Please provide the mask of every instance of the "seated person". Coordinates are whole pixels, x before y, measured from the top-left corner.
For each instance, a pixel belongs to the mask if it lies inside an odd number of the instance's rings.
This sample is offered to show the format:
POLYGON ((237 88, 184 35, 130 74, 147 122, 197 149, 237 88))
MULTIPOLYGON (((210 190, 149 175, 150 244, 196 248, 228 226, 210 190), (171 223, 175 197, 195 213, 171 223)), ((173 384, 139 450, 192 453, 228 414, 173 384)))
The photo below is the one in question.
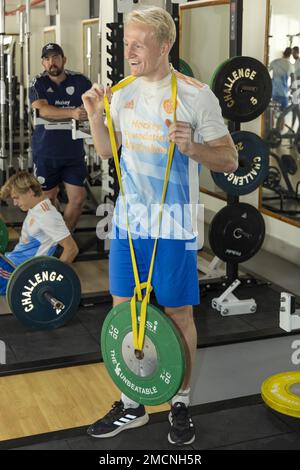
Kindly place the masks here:
MULTIPOLYGON (((70 263, 74 260, 77 255, 79 250, 66 225, 62 216, 52 204, 49 199, 43 195, 41 186, 37 179, 26 171, 22 171, 10 177, 1 189, 0 198, 5 200, 11 197, 13 201, 14 205, 18 206, 23 212, 28 212, 23 224, 20 239, 13 251, 5 253, 5 256, 17 266, 36 256, 52 256, 59 244, 63 249, 59 259, 63 262, 70 263)), ((4 260, 0 258, 0 295, 4 295, 13 267, 4 260)))

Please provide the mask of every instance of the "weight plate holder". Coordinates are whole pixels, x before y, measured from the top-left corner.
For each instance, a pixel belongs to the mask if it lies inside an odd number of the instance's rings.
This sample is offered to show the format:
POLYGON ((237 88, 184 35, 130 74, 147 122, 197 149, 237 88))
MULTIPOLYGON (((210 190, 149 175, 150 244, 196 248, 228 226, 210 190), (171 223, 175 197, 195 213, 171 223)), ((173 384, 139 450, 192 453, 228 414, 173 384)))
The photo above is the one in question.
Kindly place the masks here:
POLYGON ((298 418, 300 418, 300 371, 293 371, 281 373, 271 376, 264 381, 261 387, 261 394, 264 401, 269 407, 278 412, 287 415, 298 418))
POLYGON ((35 257, 25 262, 16 268, 9 280, 6 293, 7 302, 17 319, 27 327, 33 330, 49 330, 60 327, 72 319, 77 312, 81 298, 81 287, 79 278, 73 269, 68 265, 53 257, 43 256, 35 257), (62 302, 65 307, 61 310, 56 310, 52 306, 44 297, 45 292, 49 292, 54 297, 62 302))
MULTIPOLYGON (((109 374, 116 386, 127 396, 137 402, 146 405, 158 405, 166 402, 174 396, 182 384, 185 371, 185 354, 181 337, 170 319, 156 307, 150 304, 147 307, 147 318, 145 330, 145 338, 143 351, 134 352, 130 302, 124 302, 113 308, 108 314, 103 325, 101 333, 101 347, 103 359, 109 374)), ((139 321, 141 302, 137 302, 137 317, 139 321)))

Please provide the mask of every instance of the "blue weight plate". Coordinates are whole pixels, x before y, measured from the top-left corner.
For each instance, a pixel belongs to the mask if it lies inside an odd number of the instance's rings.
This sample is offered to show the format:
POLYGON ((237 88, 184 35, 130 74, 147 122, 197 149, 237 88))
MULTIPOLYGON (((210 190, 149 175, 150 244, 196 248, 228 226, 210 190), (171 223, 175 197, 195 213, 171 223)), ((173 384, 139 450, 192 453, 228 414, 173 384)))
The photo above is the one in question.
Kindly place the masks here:
POLYGON ((248 194, 256 190, 265 180, 268 174, 269 160, 269 147, 261 138, 252 132, 244 131, 235 131, 231 135, 238 152, 239 162, 238 169, 233 173, 223 173, 211 172, 214 182, 225 192, 231 195, 238 196, 248 194))
POLYGON ((34 330, 48 330, 60 327, 72 319, 77 312, 81 297, 81 286, 78 276, 70 266, 53 257, 42 256, 33 258, 19 266, 14 272, 9 281, 6 294, 8 303, 16 318, 27 327, 34 330), (45 291, 49 292, 52 296, 61 301, 66 307, 60 311, 56 311, 43 295, 45 291))

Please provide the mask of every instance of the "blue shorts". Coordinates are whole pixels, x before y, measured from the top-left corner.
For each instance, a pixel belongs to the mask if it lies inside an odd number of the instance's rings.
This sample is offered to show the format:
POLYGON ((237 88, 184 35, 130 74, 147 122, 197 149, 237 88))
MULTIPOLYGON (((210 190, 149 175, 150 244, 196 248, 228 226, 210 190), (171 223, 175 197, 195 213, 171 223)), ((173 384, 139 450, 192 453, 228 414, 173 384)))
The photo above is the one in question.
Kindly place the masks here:
MULTIPOLYGON (((170 307, 179 307, 187 305, 196 305, 200 303, 200 298, 197 265, 197 244, 193 242, 197 239, 191 240, 180 240, 158 239, 152 279, 152 284, 157 301, 161 306, 170 307)), ((110 293, 115 296, 126 297, 132 297, 134 293, 135 282, 133 272, 128 239, 124 237, 124 232, 121 232, 124 239, 120 239, 120 233, 117 227, 115 230, 115 235, 112 239, 110 244, 109 265, 109 277, 110 293)), ((132 240, 134 248, 139 274, 140 282, 147 281, 154 243, 154 239, 147 239, 140 238, 132 240)))
POLYGON ((11 274, 14 270, 15 269, 6 262, 6 261, 1 258, 0 259, 0 295, 5 295, 8 282, 11 274))
POLYGON ((84 159, 56 159, 38 158, 34 156, 33 160, 34 166, 34 174, 41 183, 42 189, 46 191, 54 188, 63 182, 77 186, 83 186, 87 175, 87 168, 84 159))

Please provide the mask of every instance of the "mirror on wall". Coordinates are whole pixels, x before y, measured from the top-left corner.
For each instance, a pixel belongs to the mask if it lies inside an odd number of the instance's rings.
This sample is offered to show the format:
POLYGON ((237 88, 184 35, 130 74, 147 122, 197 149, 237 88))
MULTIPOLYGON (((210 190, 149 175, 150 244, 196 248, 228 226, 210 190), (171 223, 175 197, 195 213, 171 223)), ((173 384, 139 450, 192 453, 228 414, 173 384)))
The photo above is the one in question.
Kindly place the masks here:
POLYGON ((272 99, 264 117, 264 135, 270 146, 270 159, 268 176, 261 190, 260 203, 261 209, 269 214, 282 218, 292 223, 300 224, 300 98, 300 60, 299 56, 300 38, 300 2, 292 0, 269 0, 269 13, 267 33, 267 63, 272 80, 272 99))
MULTIPOLYGON (((183 5, 180 10, 181 29, 180 32, 180 58, 190 66, 196 79, 204 83, 210 85, 213 74, 219 65, 229 57, 230 4, 228 0, 220 0, 211 3, 195 4, 191 2, 183 5)), ((201 169, 200 184, 201 191, 208 192, 225 199, 227 197, 214 182, 208 169, 204 167, 201 169)))

